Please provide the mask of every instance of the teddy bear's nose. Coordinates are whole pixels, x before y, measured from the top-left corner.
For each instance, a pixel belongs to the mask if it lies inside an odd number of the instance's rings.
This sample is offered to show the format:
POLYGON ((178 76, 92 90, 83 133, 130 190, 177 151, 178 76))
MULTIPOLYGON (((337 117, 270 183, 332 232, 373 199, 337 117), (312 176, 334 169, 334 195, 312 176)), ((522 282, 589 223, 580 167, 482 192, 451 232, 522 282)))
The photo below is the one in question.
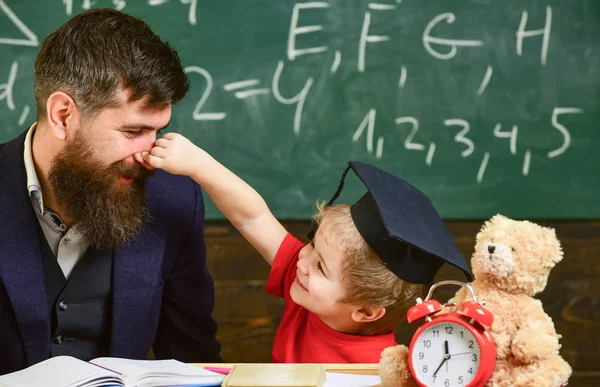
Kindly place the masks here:
POLYGON ((489 245, 488 248, 488 252, 491 254, 493 254, 495 250, 495 246, 493 245, 489 245))

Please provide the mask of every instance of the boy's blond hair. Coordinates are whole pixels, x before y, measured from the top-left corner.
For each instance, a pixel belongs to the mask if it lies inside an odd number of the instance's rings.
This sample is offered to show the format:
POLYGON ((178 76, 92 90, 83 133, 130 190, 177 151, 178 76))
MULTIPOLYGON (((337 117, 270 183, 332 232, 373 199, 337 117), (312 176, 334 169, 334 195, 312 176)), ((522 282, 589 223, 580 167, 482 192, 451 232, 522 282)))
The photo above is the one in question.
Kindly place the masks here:
POLYGON ((376 335, 390 332, 404 319, 409 308, 413 306, 417 297, 424 297, 425 285, 410 283, 398 277, 385 266, 383 262, 368 245, 360 234, 353 222, 350 211, 350 205, 342 204, 327 206, 322 201, 316 205, 318 212, 312 218, 318 225, 322 235, 328 242, 337 246, 342 249, 344 257, 342 265, 342 282, 346 295, 339 301, 342 303, 375 308, 384 307, 386 311, 384 316, 378 320, 367 324, 360 333, 364 335, 376 335))

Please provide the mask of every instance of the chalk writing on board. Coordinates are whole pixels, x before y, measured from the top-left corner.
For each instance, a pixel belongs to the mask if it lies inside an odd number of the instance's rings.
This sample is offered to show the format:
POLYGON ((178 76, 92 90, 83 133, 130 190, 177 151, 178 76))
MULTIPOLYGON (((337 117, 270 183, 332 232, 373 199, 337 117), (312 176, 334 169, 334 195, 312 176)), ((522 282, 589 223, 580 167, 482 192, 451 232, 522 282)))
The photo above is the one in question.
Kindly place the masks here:
POLYGON ((376 10, 392 10, 396 9, 396 5, 391 4, 373 3, 369 3, 368 6, 369 9, 376 10))
POLYGON ((458 143, 464 144, 467 147, 461 153, 461 157, 466 158, 473 153, 475 148, 473 141, 466 136, 470 130, 470 124, 466 121, 462 119, 458 118, 444 120, 444 125, 449 126, 457 126, 463 128, 455 135, 454 140, 458 143))
POLYGON ((96 5, 96 2, 93 0, 83 0, 82 7, 84 10, 88 10, 92 8, 92 6, 96 5))
POLYGON ((30 109, 29 105, 25 105, 21 114, 18 120, 18 123, 19 127, 22 127, 25 123, 28 117, 28 116, 30 109))
POLYGON ((435 154, 436 146, 437 145, 433 142, 430 142, 428 151, 426 157, 425 161, 427 166, 431 166, 434 154, 435 154))
POLYGON ((484 42, 477 40, 464 40, 440 38, 431 36, 432 31, 435 26, 442 21, 446 21, 446 23, 451 24, 456 20, 456 16, 452 13, 443 13, 432 19, 426 27, 423 33, 423 44, 428 53, 439 59, 446 60, 451 59, 456 56, 458 50, 457 47, 475 47, 482 46, 484 42), (432 44, 452 47, 448 53, 442 53, 436 50, 432 46, 432 44))
MULTIPOLYGON (((373 143, 374 131, 376 115, 376 109, 370 109, 369 111, 360 124, 354 134, 352 138, 352 142, 357 142, 360 138, 366 127, 367 128, 366 143, 367 151, 372 154, 373 150, 373 143)), ((378 138, 378 148, 375 156, 379 159, 381 158, 383 150, 383 140, 380 142, 378 138)))
POLYGON ((527 150, 525 153, 524 161, 523 166, 522 173, 525 177, 526 176, 529 174, 530 162, 531 158, 531 154, 530 150, 527 150))
POLYGON ((13 98, 13 93, 15 81, 17 76, 18 68, 18 62, 13 62, 8 78, 7 82, 3 84, 0 84, 0 101, 6 100, 6 104, 9 110, 13 111, 15 110, 15 106, 13 98))
MULTIPOLYGON (((461 151, 460 156, 464 158, 471 156, 475 151, 475 143, 468 135, 471 129, 471 125, 467 120, 460 118, 452 118, 443 120, 444 125, 448 127, 456 127, 460 129, 453 138, 456 143, 462 144, 465 148, 461 151)), ((414 151, 426 151, 426 145, 419 142, 417 138, 420 127, 418 118, 410 116, 401 116, 394 120, 402 134, 407 132, 402 126, 408 125, 409 130, 404 141, 404 149, 414 151)), ((558 116, 562 114, 582 114, 584 109, 556 107, 552 111, 551 123, 563 136, 563 142, 560 147, 548 153, 548 158, 553 158, 565 152, 570 144, 570 134, 567 128, 558 122, 558 116)), ((366 151, 372 154, 374 150, 374 137, 376 129, 376 109, 371 108, 352 135, 352 141, 356 143, 366 131, 366 151)), ((518 125, 512 125, 511 131, 502 131, 502 123, 496 123, 492 131, 494 137, 509 140, 509 150, 512 155, 517 155, 517 147, 518 125)), ((481 182, 490 158, 490 153, 485 151, 477 176, 477 182, 481 182)), ((435 142, 430 142, 425 159, 426 166, 431 166, 434 158, 436 147, 435 142)), ((531 150, 525 150, 522 172, 524 176, 528 175, 531 162, 531 150)), ((377 140, 377 147, 375 153, 377 159, 381 159, 383 155, 384 136, 379 136, 377 140)))
MULTIPOLYGON (((197 25, 197 0, 179 0, 181 4, 189 5, 188 17, 188 21, 190 25, 197 25)), ((169 2, 169 0, 148 0, 148 5, 153 6, 158 6, 169 2)))
POLYGON ((495 137, 500 138, 508 138, 510 141, 510 151, 512 155, 517 155, 517 144, 518 126, 513 124, 511 131, 502 132, 502 123, 497 123, 494 129, 493 133, 495 137))
POLYGON ((66 10, 65 8, 66 13, 68 16, 72 16, 73 12, 73 0, 63 0, 63 5, 64 3, 66 10))
POLYGON ((476 179, 477 183, 481 183, 487 167, 488 161, 489 163, 490 152, 485 152, 482 161, 478 170, 478 173, 476 179))
POLYGON ((237 90, 252 86, 258 86, 261 80, 255 79, 250 80, 235 82, 227 84, 222 88, 226 91, 235 91, 234 96, 239 99, 244 99, 259 95, 268 94, 270 93, 270 89, 266 88, 250 89, 239 91, 237 90))
POLYGON ((357 67, 359 72, 365 72, 366 43, 374 43, 388 41, 391 37, 384 35, 369 35, 369 30, 371 18, 371 12, 365 12, 364 19, 359 42, 359 47, 358 62, 357 67))
POLYGON ((252 97, 259 95, 263 95, 271 93, 269 92, 271 91, 267 88, 263 88, 261 89, 257 89, 241 91, 235 92, 235 97, 239 99, 244 99, 252 97))
POLYGON ((197 5, 197 1, 199 0, 180 0, 182 4, 188 5, 190 6, 188 14, 188 20, 191 25, 196 25, 197 23, 196 13, 197 5))
POLYGON ((292 61, 297 57, 302 55, 320 53, 328 50, 328 46, 323 46, 300 49, 296 49, 296 36, 322 30, 324 26, 320 25, 316 25, 298 26, 299 15, 301 10, 315 8, 325 8, 329 7, 329 4, 325 2, 310 2, 308 3, 299 3, 295 4, 293 9, 292 14, 288 37, 287 50, 287 58, 292 61))
MULTIPOLYGON (((323 84, 333 78, 347 75, 345 71, 338 72, 344 61, 349 61, 363 77, 369 74, 368 56, 379 49, 384 52, 387 45, 378 43, 391 42, 393 38, 387 29, 387 35, 378 32, 377 17, 383 12, 398 12, 403 6, 399 0, 388 3, 372 2, 363 5, 356 31, 352 48, 356 52, 345 54, 346 46, 334 47, 335 39, 325 39, 318 43, 319 36, 327 34, 328 23, 304 22, 303 13, 332 12, 333 5, 324 1, 297 3, 289 10, 289 29, 283 33, 282 43, 287 44, 275 58, 283 57, 287 60, 270 59, 263 63, 267 69, 267 79, 259 79, 256 71, 250 76, 237 73, 235 79, 223 79, 223 75, 211 75, 212 68, 190 65, 184 68, 192 85, 190 96, 194 107, 185 112, 195 121, 222 121, 229 117, 225 108, 213 103, 227 97, 239 104, 255 104, 269 98, 285 106, 295 137, 302 132, 303 116, 309 117, 313 113, 304 109, 322 99, 323 84), (319 76, 304 75, 300 78, 295 66, 302 61, 297 58, 308 55, 322 55, 324 69, 319 76), (296 86, 290 87, 283 80, 293 80, 296 86)), ((538 130, 548 130, 552 145, 543 150, 527 149, 525 135, 528 131, 527 123, 504 122, 483 123, 459 112, 439 119, 439 125, 425 124, 426 120, 419 122, 418 113, 407 111, 392 116, 392 128, 384 126, 390 114, 376 106, 361 107, 358 118, 341 134, 378 159, 392 156, 390 144, 385 150, 386 139, 399 138, 405 150, 420 153, 426 166, 433 168, 439 165, 439 158, 450 141, 460 146, 453 156, 471 160, 479 165, 475 179, 480 184, 485 178, 486 170, 497 161, 496 154, 485 148, 491 144, 475 134, 485 132, 518 162, 522 176, 528 176, 539 159, 540 151, 546 159, 555 159, 569 150, 572 141, 571 133, 577 133, 574 115, 584 114, 584 109, 563 101, 561 106, 549 106, 541 124, 535 124, 538 130), (428 136, 441 128, 452 137, 448 140, 430 140, 428 136)), ((422 50, 435 60, 450 61, 469 48, 483 53, 484 41, 469 35, 464 39, 456 39, 454 35, 463 31, 467 19, 458 13, 446 12, 427 16, 416 35, 421 38, 422 50)), ((510 51, 520 57, 530 55, 543 66, 547 67, 552 25, 552 7, 546 6, 544 19, 532 23, 526 10, 516 10, 520 15, 508 29, 513 40, 510 51)), ((24 62, 15 61, 3 64, 0 72, 0 107, 8 109, 22 127, 31 113, 30 105, 24 104, 20 106, 14 97, 15 84, 19 74, 27 71, 24 62)), ((471 96, 471 101, 485 101, 484 96, 498 92, 504 70, 501 65, 493 66, 484 62, 473 69, 477 84, 469 84, 465 95, 471 96)), ((0 0, 0 16, 10 21, 8 32, 21 34, 23 38, 0 37, 0 44, 20 46, 39 46, 38 38, 6 4, 6 0, 0 0)), ((391 82, 397 81, 397 95, 414 92, 420 69, 407 60, 407 64, 397 63, 391 82)), ((58 6, 61 13, 65 10, 68 15, 110 2, 114 8, 121 10, 127 6, 127 0, 63 0, 58 6)), ((197 25, 197 0, 147 0, 147 5, 154 8, 169 2, 185 5, 189 25, 197 25)))
POLYGON ((13 24, 27 39, 20 39, 0 37, 0 44, 16 45, 27 46, 32 46, 34 47, 39 45, 39 41, 36 35, 21 21, 9 7, 5 4, 3 0, 0 0, 0 15, 3 13, 8 17, 13 24))
POLYGON ((260 80, 256 79, 252 79, 250 80, 240 81, 231 83, 224 85, 223 89, 226 91, 232 91, 237 90, 251 86, 255 86, 259 84, 260 80))
MULTIPOLYGON (((425 26, 422 36, 422 42, 425 49, 430 55, 438 59, 447 60, 454 58, 457 54, 459 47, 469 47, 473 48, 483 46, 483 41, 474 39, 453 39, 434 35, 434 29, 441 21, 452 25, 456 20, 456 15, 450 11, 436 16, 425 26), (448 52, 442 52, 439 46, 449 48, 448 52)), ((323 53, 331 48, 325 45, 298 49, 296 39, 298 35, 311 33, 323 30, 323 25, 299 25, 300 11, 313 8, 329 8, 329 4, 325 2, 296 3, 293 8, 287 43, 287 58, 291 61, 302 55, 323 53)), ((527 30, 528 12, 523 10, 521 20, 516 32, 516 51, 519 56, 523 56, 523 39, 542 36, 541 61, 542 65, 546 65, 552 21, 552 7, 546 6, 546 19, 544 28, 536 30, 527 30)), ((371 12, 365 12, 358 47, 357 69, 360 73, 366 70, 367 43, 373 43, 389 41, 390 37, 386 35, 370 35, 371 12)), ((396 9, 395 5, 376 3, 369 3, 368 8, 375 11, 392 11, 396 9)), ((489 66, 479 91, 478 96, 484 91, 491 74, 489 66)), ((153 1, 166 1, 164 0, 149 0, 153 1)))
POLYGON ((401 66, 401 74, 399 80, 399 87, 402 88, 403 88, 406 82, 407 76, 407 70, 405 66, 401 66))
MULTIPOLYGON (((74 0, 63 0, 63 4, 65 5, 65 11, 68 16, 73 16, 73 10, 74 0)), ((92 0, 81 0, 81 9, 88 10, 97 5, 98 5, 96 1, 92 0)), ((126 0, 112 0, 112 3, 115 9, 120 11, 124 9, 126 5, 126 0)))
POLYGON ((566 127, 558 122, 558 116, 562 114, 583 114, 583 109, 568 107, 570 108, 560 107, 554 107, 551 120, 552 124, 556 129, 560 131, 563 136, 563 144, 558 148, 552 151, 547 154, 548 158, 553 158, 558 156, 562 154, 567 150, 569 146, 571 141, 571 137, 570 133, 566 127))
POLYGON ((196 105, 192 115, 193 119, 198 121, 207 120, 222 120, 226 117, 226 113, 222 112, 216 113, 204 113, 200 111, 208 99, 212 90, 213 86, 213 81, 212 77, 209 72, 204 69, 197 66, 188 66, 183 70, 187 73, 193 73, 201 75, 205 79, 206 83, 206 87, 200 99, 196 105))
POLYGON ((410 150, 425 150, 425 145, 414 142, 414 139, 419 129, 419 122, 416 118, 412 117, 399 117, 395 119, 395 124, 400 125, 406 123, 410 124, 411 128, 410 132, 406 138, 404 144, 405 149, 410 150))
POLYGON ((334 60, 330 69, 330 73, 335 74, 337 71, 341 62, 341 52, 338 50, 336 50, 334 60))
POLYGON ((538 36, 543 36, 541 55, 541 64, 546 66, 547 60, 547 55, 550 38, 551 25, 552 21, 552 10, 550 6, 546 6, 546 19, 544 29, 526 31, 525 29, 527 24, 528 15, 527 11, 523 10, 520 24, 517 32, 516 33, 517 38, 516 49, 518 55, 522 57, 523 51, 523 39, 538 36))
POLYGON ((279 81, 284 68, 284 62, 280 60, 273 76, 272 89, 273 94, 277 101, 283 104, 288 105, 296 104, 296 109, 294 117, 294 123, 293 130, 296 135, 300 134, 302 112, 309 91, 314 81, 315 78, 309 77, 301 91, 296 96, 289 98, 283 97, 279 89, 279 81))
POLYGON ((492 66, 488 66, 485 74, 481 84, 476 93, 477 96, 481 96, 487 87, 490 81, 493 71, 493 70, 492 66))
POLYGON ((124 0, 113 0, 113 4, 115 8, 115 9, 120 11, 124 9, 126 5, 126 1, 124 0))

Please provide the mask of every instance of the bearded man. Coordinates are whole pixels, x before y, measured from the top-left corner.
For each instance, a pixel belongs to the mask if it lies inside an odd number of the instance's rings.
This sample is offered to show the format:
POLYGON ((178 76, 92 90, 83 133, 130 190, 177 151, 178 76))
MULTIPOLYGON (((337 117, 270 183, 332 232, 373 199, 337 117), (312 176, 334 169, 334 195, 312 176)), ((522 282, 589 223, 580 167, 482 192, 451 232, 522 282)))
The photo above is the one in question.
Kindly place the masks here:
POLYGON ((53 356, 70 355, 86 360, 101 356, 144 359, 152 348, 156 358, 173 358, 188 362, 220 362, 220 346, 216 339, 217 326, 211 315, 214 305, 213 281, 207 269, 203 233, 204 207, 200 188, 190 179, 150 170, 139 155, 153 147, 158 131, 169 124, 172 106, 183 98, 190 86, 175 50, 163 41, 141 20, 114 10, 96 9, 75 16, 44 40, 34 66, 34 81, 38 120, 19 137, 0 146, 0 344, 0 374, 16 371, 53 356))

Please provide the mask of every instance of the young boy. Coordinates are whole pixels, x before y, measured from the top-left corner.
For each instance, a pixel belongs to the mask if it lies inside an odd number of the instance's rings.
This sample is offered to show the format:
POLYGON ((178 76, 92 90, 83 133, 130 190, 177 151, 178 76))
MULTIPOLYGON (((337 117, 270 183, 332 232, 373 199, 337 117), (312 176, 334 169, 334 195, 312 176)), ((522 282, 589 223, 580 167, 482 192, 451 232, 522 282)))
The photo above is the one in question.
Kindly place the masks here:
POLYGON ((472 278, 469 268, 430 201, 425 195, 404 181, 373 166, 352 161, 343 175, 338 191, 326 206, 319 205, 315 219, 318 226, 310 244, 305 245, 288 233, 270 211, 261 196, 251 187, 201 149, 179 134, 169 133, 158 139, 150 153, 145 152, 137 159, 149 167, 160 168, 175 174, 188 175, 201 185, 216 206, 257 250, 272 267, 266 291, 285 299, 284 314, 275 337, 272 361, 290 363, 378 363, 383 349, 395 345, 393 328, 405 318, 406 312, 423 293, 425 284, 429 283, 444 261, 457 266, 472 278), (345 176, 351 167, 369 190, 355 205, 332 205, 342 189, 345 176))

